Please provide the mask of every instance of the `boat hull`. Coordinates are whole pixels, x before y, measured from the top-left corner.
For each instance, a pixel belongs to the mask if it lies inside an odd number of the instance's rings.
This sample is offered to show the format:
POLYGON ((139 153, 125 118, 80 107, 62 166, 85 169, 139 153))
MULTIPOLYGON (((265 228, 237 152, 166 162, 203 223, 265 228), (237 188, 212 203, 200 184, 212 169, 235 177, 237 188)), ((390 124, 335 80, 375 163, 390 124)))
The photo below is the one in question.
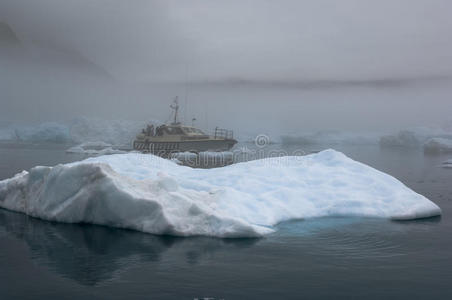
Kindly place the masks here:
POLYGON ((165 154, 173 152, 193 152, 195 153, 209 151, 228 151, 238 142, 233 139, 210 139, 208 140, 186 141, 168 142, 145 141, 135 140, 133 144, 134 150, 156 154, 165 154))

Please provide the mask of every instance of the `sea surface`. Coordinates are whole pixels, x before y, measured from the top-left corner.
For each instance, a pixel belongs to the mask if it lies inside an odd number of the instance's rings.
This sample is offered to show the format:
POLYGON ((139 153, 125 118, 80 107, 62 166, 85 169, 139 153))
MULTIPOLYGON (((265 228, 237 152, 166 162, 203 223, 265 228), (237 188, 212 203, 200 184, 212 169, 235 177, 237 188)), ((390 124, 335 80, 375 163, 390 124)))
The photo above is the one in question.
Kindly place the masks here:
MULTIPOLYGON (((377 145, 358 146, 346 145, 289 146, 271 145, 270 149, 281 149, 290 154, 301 149, 307 153, 332 147, 355 159, 396 177, 412 189, 426 196, 443 209, 442 217, 411 221, 397 222, 379 219, 353 218, 325 218, 293 221, 279 224, 275 233, 260 239, 179 238, 157 236, 131 231, 91 225, 65 224, 43 221, 20 214, 0 209, 0 299, 271 299, 452 299, 452 169, 442 168, 440 164, 452 155, 425 155, 420 149, 381 148, 377 145)), ((65 153, 66 145, 49 145, 0 143, 0 179, 8 178, 21 171, 37 165, 54 165, 82 159, 83 155, 65 153)), ((244 144, 237 147, 252 147, 244 144)))

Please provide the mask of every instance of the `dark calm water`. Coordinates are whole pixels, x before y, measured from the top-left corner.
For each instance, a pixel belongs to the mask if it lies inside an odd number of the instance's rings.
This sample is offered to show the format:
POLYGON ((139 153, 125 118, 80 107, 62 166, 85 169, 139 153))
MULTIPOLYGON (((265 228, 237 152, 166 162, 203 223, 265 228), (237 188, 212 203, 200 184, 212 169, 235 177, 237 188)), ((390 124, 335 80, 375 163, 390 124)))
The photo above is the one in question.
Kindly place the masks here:
MULTIPOLYGON (((397 177, 412 189, 428 197, 443 209, 443 217, 406 222, 395 222, 377 219, 343 218, 327 218, 289 222, 278 225, 276 233, 261 239, 173 238, 97 226, 51 223, 0 209, 0 299, 185 299, 208 297, 222 299, 346 299, 353 298, 380 299, 452 299, 452 169, 440 168, 441 162, 452 156, 425 156, 421 151, 401 149, 381 149, 377 146, 334 146, 351 157, 397 177)), ((77 160, 84 156, 65 154, 66 146, 18 145, 0 144, 0 179, 7 178, 22 170, 38 165, 51 165, 77 160)), ((305 151, 320 150, 325 147, 310 147, 305 151)), ((297 147, 285 147, 289 153, 297 147)))

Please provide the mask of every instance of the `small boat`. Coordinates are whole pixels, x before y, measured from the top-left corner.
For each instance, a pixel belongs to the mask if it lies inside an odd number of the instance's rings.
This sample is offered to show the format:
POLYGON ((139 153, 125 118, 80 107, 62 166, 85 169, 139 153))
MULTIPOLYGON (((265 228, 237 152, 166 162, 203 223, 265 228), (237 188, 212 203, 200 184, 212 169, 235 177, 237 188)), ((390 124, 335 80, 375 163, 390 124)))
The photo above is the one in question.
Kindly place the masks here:
POLYGON ((148 125, 141 133, 137 135, 133 143, 133 149, 143 152, 155 154, 162 156, 166 156, 172 153, 183 152, 191 152, 196 153, 208 151, 212 151, 217 152, 230 150, 237 142, 233 137, 233 131, 219 128, 217 127, 212 135, 208 135, 201 130, 192 126, 184 125, 178 121, 178 115, 179 105, 176 97, 173 104, 169 106, 174 110, 174 118, 172 123, 159 126, 148 125))

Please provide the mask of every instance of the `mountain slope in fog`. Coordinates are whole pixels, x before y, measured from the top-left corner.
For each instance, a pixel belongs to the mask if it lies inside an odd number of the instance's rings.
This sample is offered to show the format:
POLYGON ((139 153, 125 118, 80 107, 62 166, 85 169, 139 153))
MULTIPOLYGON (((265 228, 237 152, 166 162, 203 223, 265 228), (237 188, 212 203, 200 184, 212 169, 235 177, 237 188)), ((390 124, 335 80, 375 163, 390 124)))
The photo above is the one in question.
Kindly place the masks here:
POLYGON ((20 44, 20 42, 13 30, 11 29, 9 25, 3 22, 0 22, 0 44, 1 46, 8 45, 16 45, 20 44))
POLYGON ((83 72, 97 76, 109 78, 110 76, 105 70, 88 59, 73 49, 65 49, 55 46, 48 42, 39 41, 35 41, 26 44, 22 43, 12 28, 6 23, 0 21, 0 60, 8 65, 9 68, 15 68, 22 67, 26 64, 30 64, 30 68, 33 68, 33 65, 48 68, 67 69, 68 72, 83 72))
POLYGON ((8 24, 0 21, 0 62, 5 61, 5 59, 20 59, 25 53, 24 48, 21 42, 15 33, 8 24))
POLYGON ((16 122, 19 115, 21 119, 36 121, 47 121, 51 115, 51 121, 57 121, 63 119, 65 114, 76 114, 83 107, 93 107, 96 99, 113 98, 116 93, 112 89, 115 81, 104 69, 91 61, 74 49, 60 47, 53 45, 51 41, 35 40, 21 40, 20 35, 16 33, 12 27, 5 23, 0 23, 0 99, 2 106, 0 113, 0 118, 4 122, 16 122))

